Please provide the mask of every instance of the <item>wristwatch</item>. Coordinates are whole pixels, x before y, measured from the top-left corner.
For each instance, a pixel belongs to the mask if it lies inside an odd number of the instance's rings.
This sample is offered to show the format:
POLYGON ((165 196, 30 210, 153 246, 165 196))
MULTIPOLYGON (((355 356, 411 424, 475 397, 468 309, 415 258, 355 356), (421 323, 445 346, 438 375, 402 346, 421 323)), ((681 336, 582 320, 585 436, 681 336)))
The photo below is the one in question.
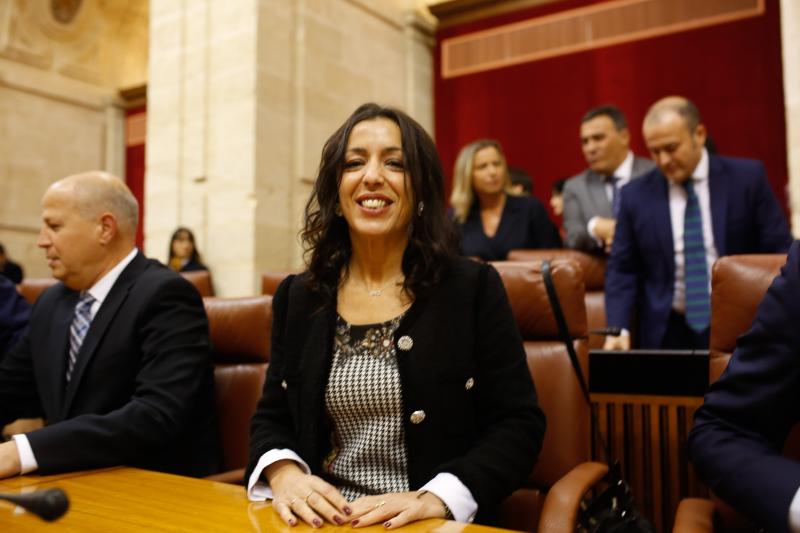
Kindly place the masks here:
MULTIPOLYGON (((454 516, 452 512, 445 502, 442 499, 442 506, 443 504, 445 514, 444 518, 447 520, 454 520, 454 516)), ((416 498, 418 499, 430 491, 423 489, 417 492, 416 498)))

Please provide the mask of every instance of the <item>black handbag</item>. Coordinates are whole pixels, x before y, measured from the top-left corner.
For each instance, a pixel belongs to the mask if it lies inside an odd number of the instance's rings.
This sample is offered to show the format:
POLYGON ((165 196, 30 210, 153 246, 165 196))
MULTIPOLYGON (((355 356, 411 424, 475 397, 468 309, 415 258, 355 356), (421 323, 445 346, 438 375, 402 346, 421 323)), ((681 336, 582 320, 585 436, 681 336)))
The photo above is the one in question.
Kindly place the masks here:
POLYGON ((656 533, 653 525, 636 509, 633 495, 629 485, 622 477, 619 461, 609 461, 610 451, 598 429, 595 412, 591 407, 591 401, 588 386, 574 348, 573 344, 551 275, 551 265, 549 261, 542 261, 542 274, 551 308, 584 397, 590 409, 592 419, 591 424, 595 438, 601 445, 609 466, 608 474, 604 478, 607 488, 592 498, 583 500, 578 515, 577 532, 584 533, 656 533))

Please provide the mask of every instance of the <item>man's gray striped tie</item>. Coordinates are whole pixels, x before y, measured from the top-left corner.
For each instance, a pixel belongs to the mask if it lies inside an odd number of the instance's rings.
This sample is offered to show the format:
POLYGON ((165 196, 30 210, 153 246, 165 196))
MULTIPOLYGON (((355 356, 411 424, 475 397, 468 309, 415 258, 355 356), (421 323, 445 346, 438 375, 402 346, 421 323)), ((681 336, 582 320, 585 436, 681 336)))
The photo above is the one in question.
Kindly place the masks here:
POLYGON ((76 363, 78 353, 91 323, 91 307, 95 300, 89 293, 85 293, 81 297, 75 308, 75 312, 70 329, 70 342, 68 366, 66 377, 67 382, 69 382, 76 363))

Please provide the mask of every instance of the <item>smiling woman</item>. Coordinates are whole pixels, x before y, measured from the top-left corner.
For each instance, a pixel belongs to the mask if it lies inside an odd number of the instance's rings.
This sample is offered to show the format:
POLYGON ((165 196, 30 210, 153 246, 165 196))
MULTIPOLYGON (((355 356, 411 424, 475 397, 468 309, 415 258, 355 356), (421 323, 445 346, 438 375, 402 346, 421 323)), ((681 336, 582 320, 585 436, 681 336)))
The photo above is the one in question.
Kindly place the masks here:
POLYGON ((365 103, 326 142, 314 190, 307 206, 303 237, 307 253, 308 271, 286 279, 274 294, 272 354, 263 395, 252 423, 248 492, 252 500, 272 498, 274 508, 290 526, 300 520, 319 528, 325 521, 359 527, 382 522, 388 530, 424 518, 439 517, 494 522, 499 502, 523 482, 540 450, 545 426, 518 332, 499 276, 492 267, 457 257, 453 226, 445 215, 443 175, 434 143, 421 126, 400 111, 365 103))

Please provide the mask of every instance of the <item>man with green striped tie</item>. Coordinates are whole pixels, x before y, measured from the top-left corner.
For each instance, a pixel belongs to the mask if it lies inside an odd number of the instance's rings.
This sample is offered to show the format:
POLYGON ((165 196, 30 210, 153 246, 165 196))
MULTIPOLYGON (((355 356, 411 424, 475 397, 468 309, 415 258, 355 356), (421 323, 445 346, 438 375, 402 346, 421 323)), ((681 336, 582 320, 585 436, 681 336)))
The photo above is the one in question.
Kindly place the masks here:
POLYGON ((710 274, 713 263, 719 256, 749 253, 786 253, 792 241, 787 223, 767 180, 763 164, 755 160, 710 155, 704 147, 706 130, 696 106, 684 97, 672 96, 661 99, 651 106, 644 119, 643 136, 657 168, 622 189, 616 231, 606 273, 605 291, 608 326, 621 328, 622 335, 606 338, 605 349, 627 349, 631 347, 630 335, 632 316, 638 316, 636 330, 641 348, 707 348, 710 317, 710 274))

